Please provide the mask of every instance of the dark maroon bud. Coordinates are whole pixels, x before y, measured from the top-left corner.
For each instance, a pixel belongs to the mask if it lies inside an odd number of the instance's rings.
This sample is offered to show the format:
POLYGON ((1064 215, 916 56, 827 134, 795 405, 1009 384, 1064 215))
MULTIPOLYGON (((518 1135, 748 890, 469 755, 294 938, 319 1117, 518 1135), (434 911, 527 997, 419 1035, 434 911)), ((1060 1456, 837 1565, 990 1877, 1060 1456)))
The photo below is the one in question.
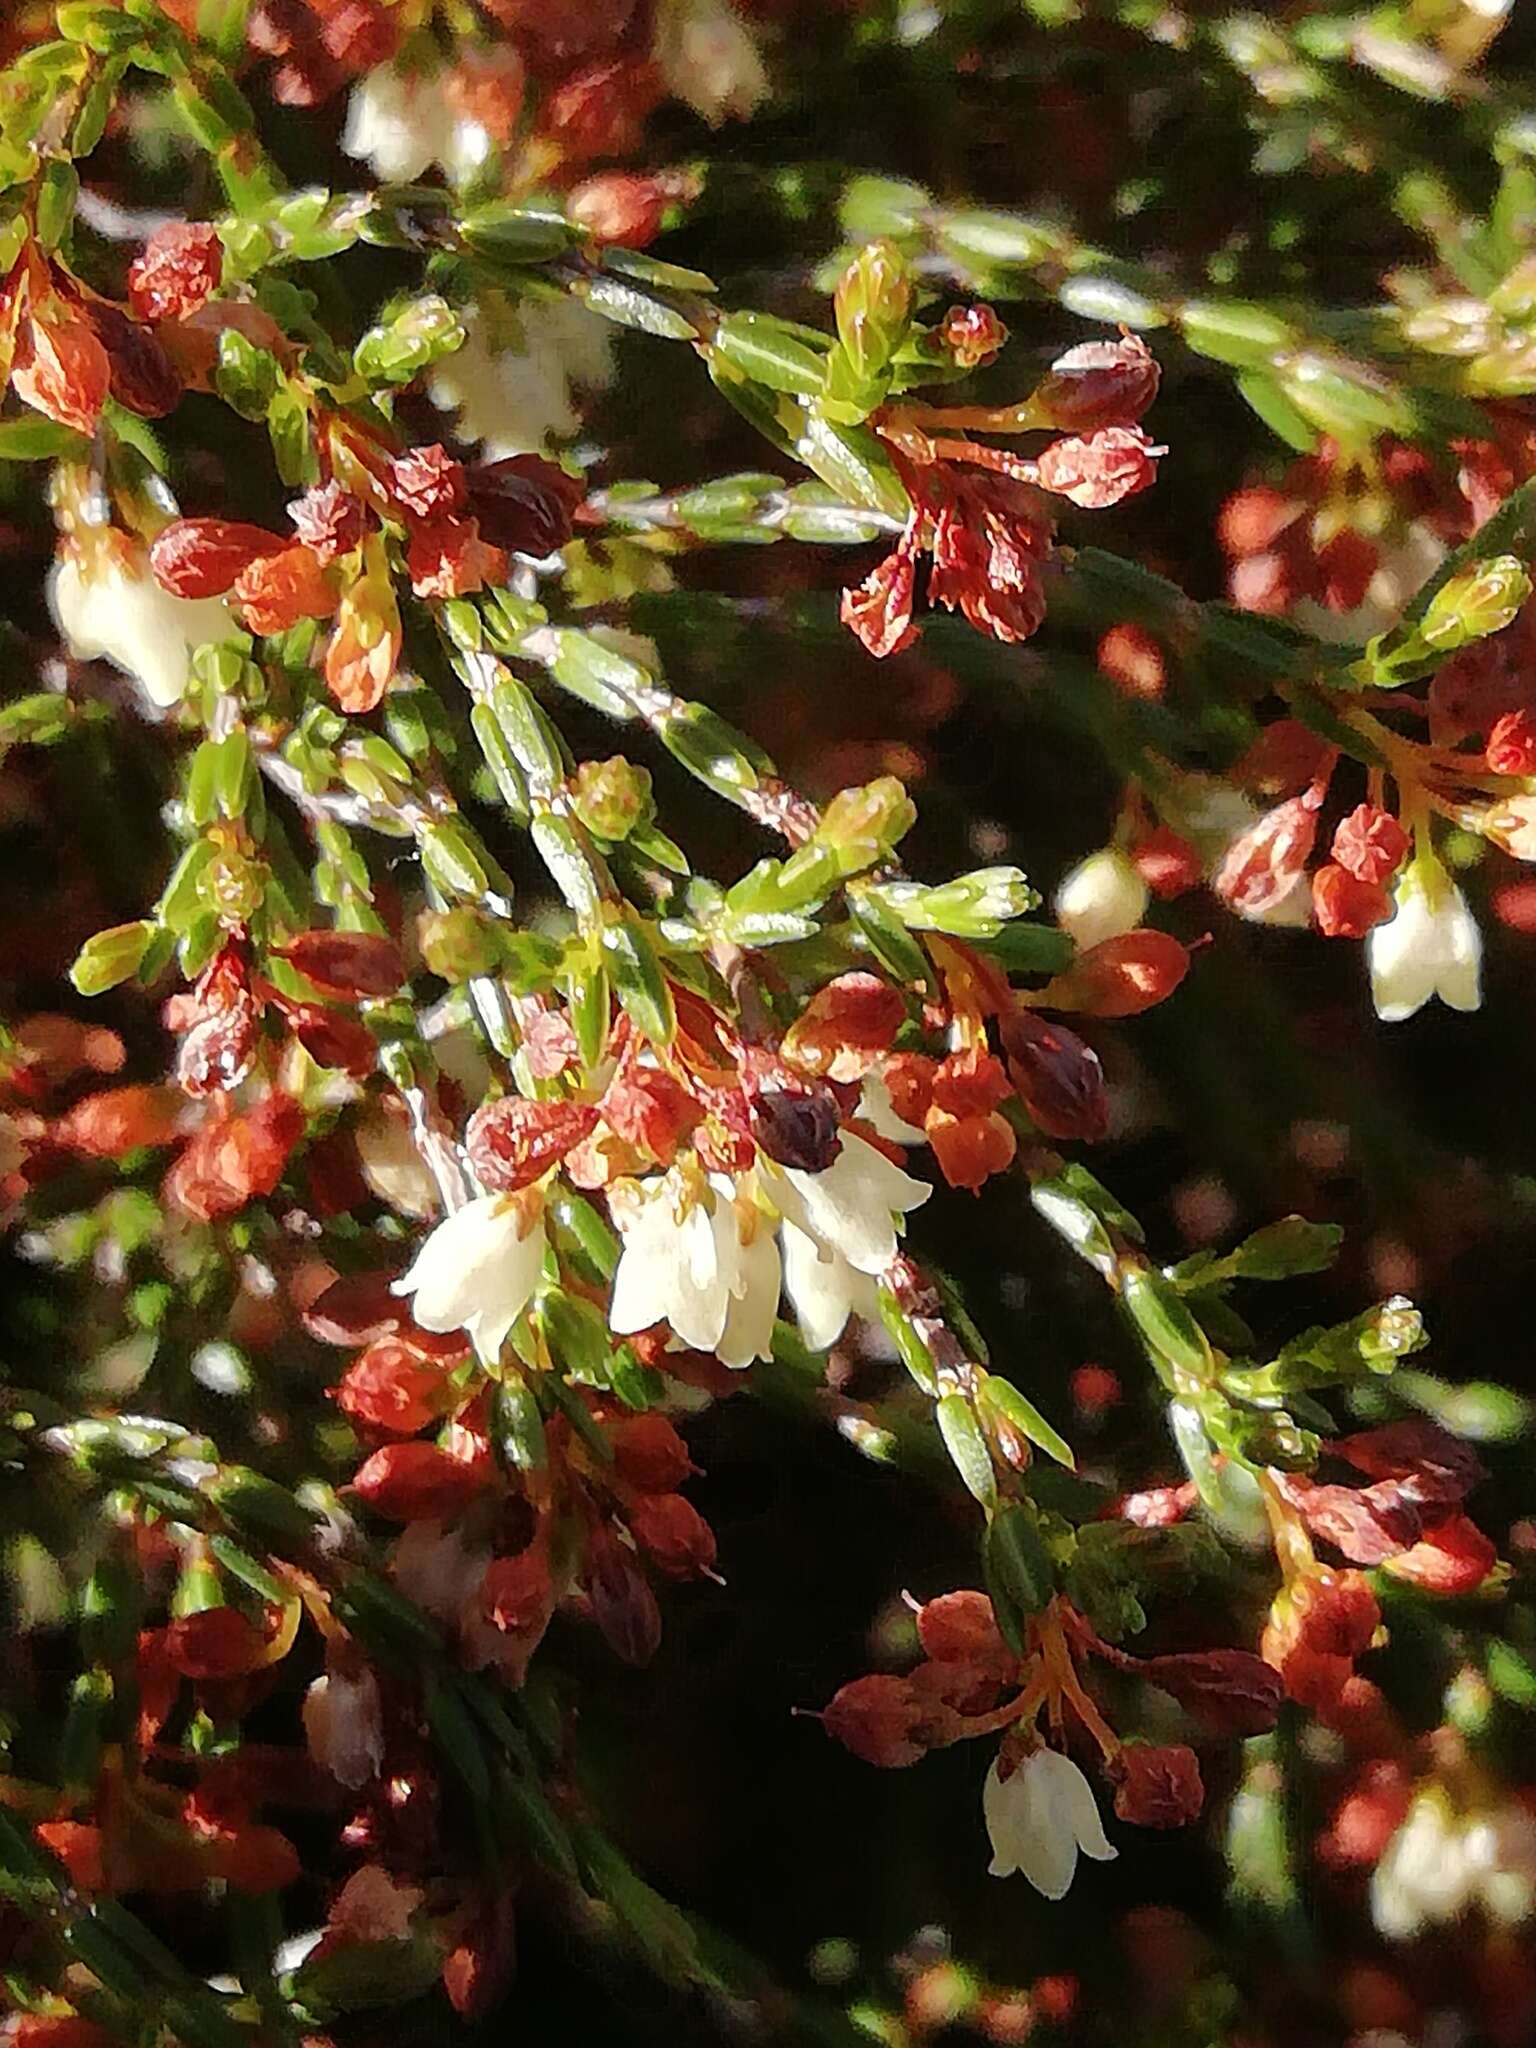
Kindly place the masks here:
POLYGON ((1108 1099, 1101 1065, 1095 1052, 1073 1032, 1021 1006, 1001 1018, 999 1032, 1011 1079, 1031 1119, 1045 1135, 1061 1140, 1099 1141, 1106 1135, 1109 1119, 1108 1099))
POLYGON ((769 1087, 750 1096, 752 1134, 760 1149, 776 1162, 801 1171, 819 1173, 831 1166, 841 1148, 837 1103, 829 1093, 769 1087))
POLYGON ((478 521, 481 538, 490 545, 540 560, 552 554, 571 537, 574 514, 584 495, 584 486, 551 462, 535 455, 519 455, 470 468, 466 473, 469 508, 478 521))

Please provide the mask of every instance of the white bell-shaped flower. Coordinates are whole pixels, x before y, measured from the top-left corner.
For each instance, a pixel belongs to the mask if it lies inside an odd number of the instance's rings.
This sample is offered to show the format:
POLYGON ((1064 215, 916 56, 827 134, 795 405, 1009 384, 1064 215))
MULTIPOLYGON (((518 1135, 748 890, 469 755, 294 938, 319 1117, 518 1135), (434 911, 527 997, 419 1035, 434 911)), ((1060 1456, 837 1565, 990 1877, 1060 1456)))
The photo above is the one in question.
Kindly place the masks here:
POLYGON ((1118 1853, 1107 1840, 1092 1787, 1077 1764, 1059 1751, 1044 1747, 1027 1756, 1005 1780, 994 1759, 983 1789, 983 1812, 993 1853, 989 1874, 1000 1877, 1020 1873, 1047 1899, 1061 1900, 1070 1888, 1080 1852, 1097 1861, 1112 1860, 1118 1853))
POLYGON ((382 1707, 378 1682, 370 1668, 362 1666, 352 1673, 332 1670, 312 1681, 303 1701, 302 1718, 308 1749, 314 1760, 343 1786, 356 1791, 378 1773, 384 1754, 382 1707))
POLYGON ((836 1156, 825 1170, 814 1173, 791 1167, 758 1170, 766 1176, 770 1197, 786 1217, 827 1251, 839 1254, 856 1271, 873 1277, 883 1271, 896 1254, 899 1234, 895 1218, 920 1206, 929 1198, 932 1188, 905 1173, 877 1147, 845 1130, 836 1156))
POLYGON ((1052 906, 1057 921, 1082 951, 1138 927, 1150 903, 1149 888, 1129 858, 1117 848, 1107 847, 1088 855, 1069 872, 1057 889, 1052 906))
POLYGON ((523 301, 517 309, 520 343, 495 349, 477 324, 471 323, 463 346, 434 366, 428 381, 429 394, 438 409, 457 412, 460 438, 483 443, 486 460, 546 450, 551 441, 572 436, 580 425, 573 388, 603 389, 614 375, 612 325, 573 300, 550 302, 523 301))
POLYGON ((406 72, 389 63, 367 72, 351 90, 341 145, 346 154, 369 164, 380 183, 415 183, 435 163, 445 160, 456 119, 438 73, 406 72))
POLYGON ((1373 1001, 1378 1017, 1391 1023, 1411 1017, 1433 996, 1462 1013, 1478 1010, 1481 1001, 1480 974, 1482 947, 1479 929, 1460 891, 1439 868, 1416 863, 1407 867, 1396 888, 1396 915, 1369 933, 1367 955, 1373 1001))
POLYGON ((423 1328, 441 1333, 463 1327, 483 1360, 494 1363, 507 1336, 539 1284, 547 1246, 541 1211, 524 1197, 492 1194, 478 1196, 442 1220, 428 1236, 410 1270, 395 1284, 395 1293, 412 1296, 412 1315, 423 1328))
POLYGON ((108 540, 65 555, 50 577, 49 599, 58 627, 76 660, 105 659, 135 679, 153 703, 165 709, 179 702, 190 680, 192 655, 199 647, 228 639, 238 630, 225 602, 219 598, 185 600, 165 592, 151 575, 145 550, 117 534, 108 540))
POLYGON ((769 1228, 758 1217, 749 1217, 745 1229, 738 1208, 737 1189, 727 1177, 716 1175, 708 1180, 675 1168, 667 1174, 617 1187, 610 1194, 610 1207, 624 1244, 611 1296, 609 1323, 617 1335, 633 1334, 665 1320, 684 1346, 718 1354, 728 1365, 743 1366, 768 1353, 780 1288, 779 1256, 769 1228))
POLYGON ((780 1227, 780 1242, 783 1258, 784 1286, 803 1338, 812 1351, 825 1351, 839 1339, 851 1315, 873 1320, 880 1314, 875 1280, 857 1270, 838 1252, 827 1250, 787 1219, 780 1227))
POLYGON ((748 28, 728 0, 661 0, 657 15, 653 54, 670 93, 687 104, 712 126, 750 116, 768 95, 769 84, 760 52, 748 28))
POLYGON ((1436 1785, 1420 1792, 1373 1870, 1370 1886, 1370 1912, 1378 1932, 1391 1941, 1410 1939, 1429 1925, 1455 1920, 1471 1901, 1473 1878, 1465 1857, 1463 1828, 1444 1791, 1436 1785))

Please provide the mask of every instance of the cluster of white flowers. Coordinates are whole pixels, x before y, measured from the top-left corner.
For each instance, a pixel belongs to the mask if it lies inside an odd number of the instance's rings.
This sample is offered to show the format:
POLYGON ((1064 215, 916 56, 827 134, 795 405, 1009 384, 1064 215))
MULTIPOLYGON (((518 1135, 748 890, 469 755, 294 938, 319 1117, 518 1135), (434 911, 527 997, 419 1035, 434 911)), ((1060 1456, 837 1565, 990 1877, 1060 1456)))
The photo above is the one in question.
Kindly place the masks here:
POLYGON ((850 1315, 876 1315, 875 1278, 897 1253, 897 1217, 919 1206, 932 1190, 894 1165, 877 1147, 844 1132, 837 1157, 819 1174, 780 1166, 763 1158, 739 1180, 680 1169, 614 1188, 610 1204, 624 1243, 613 1291, 609 1322, 617 1334, 632 1334, 665 1320, 684 1344, 716 1354, 728 1367, 743 1367, 769 1354, 781 1292, 787 1293, 808 1345, 824 1350, 840 1335, 850 1315))
MULTIPOLYGON (((818 1174, 779 1166, 763 1157, 739 1180, 686 1167, 614 1186, 609 1201, 624 1244, 614 1282, 609 1320, 616 1335, 632 1334, 666 1321, 682 1344, 712 1353, 737 1368, 768 1356, 781 1293, 787 1293, 808 1344, 824 1350, 840 1335, 850 1315, 877 1315, 875 1279, 897 1253, 899 1217, 926 1201, 931 1190, 896 1167, 878 1148, 846 1132, 833 1164, 818 1174)), ((543 1278, 547 1240, 536 1194, 479 1194, 436 1224, 395 1291, 412 1297, 412 1313, 423 1328, 440 1332, 464 1328, 482 1359, 493 1361, 543 1278)))
POLYGON ((1406 867, 1396 887, 1396 912, 1390 921, 1373 929, 1367 940, 1367 956, 1374 1007, 1382 1021, 1395 1022, 1409 1018, 1435 996, 1452 1008, 1467 1013, 1478 1009, 1481 1001, 1480 973, 1482 949, 1479 929, 1460 890, 1437 868, 1425 874, 1416 863, 1406 867))
POLYGON ((994 1759, 983 1788, 983 1813, 993 1853, 989 1874, 1002 1878, 1019 1872, 1046 1898, 1060 1901, 1071 1887, 1080 1853, 1100 1862, 1114 1859, 1118 1852, 1107 1840, 1092 1787, 1077 1764, 1060 1752, 1044 1746, 1029 1755, 1004 1779, 994 1759))
POLYGON ((57 624, 72 656, 77 660, 106 659, 135 680, 154 704, 165 709, 179 702, 190 680, 192 656, 200 646, 229 639, 237 630, 227 605, 220 597, 189 601, 169 594, 153 579, 145 548, 115 531, 109 538, 87 537, 83 546, 69 549, 50 573, 49 600, 57 624))
POLYGON ((1372 1918, 1379 1932, 1388 1939, 1406 1941, 1434 1925, 1449 1923, 1476 1906, 1499 1924, 1514 1925, 1529 1919, 1536 1908, 1536 1818, 1516 1803, 1459 1812, 1442 1786, 1434 1784, 1419 1792, 1372 1875, 1370 1891, 1372 1918))
POLYGON ((484 126, 460 113, 448 92, 446 74, 440 71, 405 71, 390 63, 368 72, 351 90, 341 147, 350 157, 367 162, 382 184, 414 183, 436 163, 456 185, 470 177, 490 153, 491 138, 484 126))
POLYGON ((522 302, 517 311, 521 345, 494 348, 478 323, 471 319, 463 346, 436 366, 428 382, 429 395, 440 410, 458 412, 458 433, 464 441, 483 442, 485 459, 546 451, 551 441, 574 435, 580 423, 574 396, 575 387, 598 391, 613 381, 613 326, 572 299, 522 302))

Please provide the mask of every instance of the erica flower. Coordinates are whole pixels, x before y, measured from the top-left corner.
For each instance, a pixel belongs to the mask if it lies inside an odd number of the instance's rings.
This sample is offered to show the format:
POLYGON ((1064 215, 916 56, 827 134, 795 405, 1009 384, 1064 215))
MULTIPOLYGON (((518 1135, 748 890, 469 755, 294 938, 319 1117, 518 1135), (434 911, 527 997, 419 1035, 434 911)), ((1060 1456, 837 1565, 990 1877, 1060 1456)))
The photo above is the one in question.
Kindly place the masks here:
POLYGON ((307 1744, 313 1758, 343 1786, 356 1790, 376 1775, 382 1760, 384 1743, 381 1700, 377 1680, 367 1665, 361 1665, 350 1673, 335 1667, 312 1682, 303 1701, 302 1716, 307 1744))
POLYGON ((1438 867, 1426 873, 1417 864, 1407 869, 1396 887, 1396 915, 1369 933, 1367 951, 1374 1007, 1382 1021, 1400 1021, 1412 1016, 1434 996, 1459 1012, 1472 1012, 1480 1007, 1481 938, 1463 895, 1438 867))
POLYGON ((1066 1896, 1075 1873, 1079 1851, 1098 1861, 1114 1860, 1117 1852, 1106 1838, 1092 1788, 1078 1765, 1059 1751, 1043 1747, 1025 1758, 1005 1780, 994 1760, 983 1789, 983 1812, 993 1852, 990 1873, 996 1877, 1022 1873, 1043 1896, 1056 1901, 1066 1896))
POLYGON ((658 17, 653 54, 671 93, 716 127, 729 118, 747 118, 767 96, 769 87, 761 56, 750 33, 728 0, 665 0, 658 17))
POLYGON ((390 64, 369 71, 352 90, 341 146, 348 155, 368 162, 381 183, 414 183, 435 163, 441 166, 455 183, 472 174, 489 152, 493 140, 485 125, 469 116, 454 99, 446 74, 434 72, 405 73, 390 64))
POLYGON ((726 1365, 743 1366, 768 1353, 780 1290, 781 1268, 769 1218, 744 1212, 731 1179, 717 1174, 705 1182, 681 1169, 612 1190, 611 1201, 624 1246, 615 1279, 609 1321, 616 1334, 632 1334, 665 1320, 685 1346, 717 1354, 726 1365))
POLYGON ((1496 1921, 1515 1924, 1529 1917, 1536 1902, 1536 1822, 1516 1803, 1469 1813, 1455 1811, 1442 1785, 1434 1784, 1419 1792, 1372 1875, 1370 1894, 1372 1918, 1379 1932, 1391 1940, 1411 1939, 1432 1925, 1449 1923, 1477 1904, 1496 1921))
POLYGON ((438 409, 457 411, 460 439, 483 442, 486 460, 539 451, 552 439, 573 435, 579 423, 572 387, 604 388, 612 379, 612 326, 573 300, 519 304, 517 319, 521 342, 498 349, 472 324, 463 347, 434 367, 427 389, 438 409))
POLYGON ((409 1271, 395 1285, 396 1293, 413 1295, 412 1314, 424 1329, 440 1332, 464 1328, 487 1363, 496 1360, 506 1337, 534 1293, 541 1275, 546 1245, 541 1209, 531 1213, 526 1199, 494 1194, 478 1196, 444 1219, 430 1234, 409 1271))
POLYGON ((204 644, 223 642, 237 629, 222 599, 185 600, 166 593, 150 574, 147 553, 124 535, 115 534, 88 537, 83 547, 71 548, 52 571, 49 596, 54 616, 72 655, 78 660, 107 659, 138 682, 153 703, 163 708, 178 703, 187 688, 193 653, 204 644))
POLYGON ((897 1169, 877 1148, 844 1131, 834 1161, 820 1173, 780 1166, 763 1156, 738 1182, 720 1173, 704 1178, 685 1166, 646 1180, 615 1186, 609 1197, 624 1244, 610 1308, 610 1325, 618 1334, 632 1334, 665 1320, 684 1345, 713 1353, 727 1366, 743 1367, 769 1354, 781 1287, 787 1289, 808 1343, 821 1350, 837 1340, 850 1314, 871 1314, 875 1307, 872 1279, 894 1258, 899 1238, 895 1218, 925 1201, 931 1189, 897 1169))
POLYGON ((1105 848, 1086 857, 1070 871, 1058 888, 1053 905, 1057 921, 1083 950, 1130 931, 1139 925, 1151 901, 1148 886, 1130 859, 1115 848, 1105 848))

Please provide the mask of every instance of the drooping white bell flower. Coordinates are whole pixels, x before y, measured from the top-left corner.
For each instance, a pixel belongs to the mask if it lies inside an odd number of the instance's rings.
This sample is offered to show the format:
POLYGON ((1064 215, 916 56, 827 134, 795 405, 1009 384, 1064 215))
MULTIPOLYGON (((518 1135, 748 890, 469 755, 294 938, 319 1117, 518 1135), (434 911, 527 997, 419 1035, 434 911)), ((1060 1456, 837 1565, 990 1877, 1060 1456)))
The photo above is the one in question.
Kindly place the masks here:
POLYGON ((1367 956, 1374 1007, 1382 1021, 1395 1022, 1411 1017, 1434 996, 1461 1013, 1478 1010, 1481 1001, 1480 972, 1482 947, 1479 930, 1461 892, 1438 867, 1416 862, 1405 869, 1396 887, 1396 915, 1372 930, 1367 939, 1367 956))
POLYGON ((345 154, 368 163, 381 184, 413 183, 447 154, 455 118, 439 74, 428 72, 406 73, 390 63, 369 70, 351 89, 341 144, 345 154))
POLYGON ((302 1719, 310 1755, 342 1785, 355 1791, 370 1781, 378 1772, 384 1753, 382 1706, 377 1680, 369 1667, 361 1666, 353 1673, 331 1670, 312 1681, 302 1705, 302 1719))
POLYGON ((683 1345, 720 1355, 728 1364, 745 1365, 766 1352, 779 1295, 779 1260, 770 1232, 760 1229, 742 1230, 734 1184, 722 1175, 708 1179, 675 1168, 667 1174, 616 1186, 610 1193, 610 1208, 624 1244, 610 1297, 609 1324, 617 1335, 633 1334, 665 1320, 683 1345))
POLYGON ((1115 1859, 1117 1852, 1106 1837, 1093 1791, 1082 1770, 1068 1756, 1050 1748, 1040 1748, 1024 1759, 1005 1780, 994 1759, 983 1789, 983 1812, 993 1853, 989 1874, 1004 1877, 1020 1872, 1046 1899, 1061 1900, 1070 1888, 1080 1852, 1099 1862, 1115 1859))
POLYGON ((657 15, 653 53, 670 94, 683 101, 712 126, 749 117, 768 95, 769 83, 757 44, 729 0, 662 0, 657 15))
POLYGON ((874 1321, 880 1315, 875 1280, 855 1269, 840 1253, 827 1250, 787 1219, 780 1226, 784 1286, 805 1343, 814 1351, 826 1351, 839 1339, 851 1315, 874 1321))
POLYGON ((540 1280, 546 1247, 542 1212, 523 1196, 480 1195, 442 1220, 429 1235, 409 1271, 393 1285, 395 1293, 412 1296, 412 1314, 422 1327, 439 1333, 464 1328, 483 1361, 495 1362, 508 1333, 530 1300, 540 1280))
POLYGON ((840 1254, 855 1271, 871 1276, 880 1274, 896 1255, 899 1233, 894 1219, 924 1204, 933 1190, 895 1165, 879 1148, 845 1130, 836 1156, 825 1170, 814 1173, 791 1167, 760 1169, 772 1200, 784 1215, 826 1250, 840 1254))
POLYGON ((70 550, 58 563, 50 576, 49 603, 72 656, 78 660, 105 659, 134 679, 154 704, 165 709, 180 701, 190 680, 192 655, 202 645, 223 642, 238 630, 224 599, 183 600, 164 591, 151 574, 146 550, 126 536, 115 533, 70 550))
POLYGON ((1427 1926, 1455 1920, 1471 1901, 1471 1877, 1463 1851, 1463 1832, 1445 1791, 1436 1785, 1418 1794, 1373 1871, 1370 1886, 1371 1915, 1378 1932, 1390 1940, 1409 1940, 1427 1926))
POLYGON ((1117 848, 1107 847, 1087 856, 1069 872, 1058 887, 1052 906, 1057 921, 1083 951, 1138 927, 1150 903, 1149 888, 1129 858, 1117 848))
POLYGON ((475 1598, 491 1556, 489 1548, 468 1542, 458 1526, 446 1527, 441 1521, 421 1520, 406 1525, 395 1545, 390 1566, 393 1579, 407 1598, 446 1628, 458 1628, 466 1609, 475 1598))
POLYGON ((574 387, 598 390, 613 381, 613 326, 575 301, 525 302, 518 306, 519 342, 495 348, 479 324, 471 320, 464 345, 433 367, 428 384, 429 395, 440 410, 457 412, 459 438, 482 443, 486 460, 546 451, 551 441, 574 435, 580 423, 574 400, 574 387))

